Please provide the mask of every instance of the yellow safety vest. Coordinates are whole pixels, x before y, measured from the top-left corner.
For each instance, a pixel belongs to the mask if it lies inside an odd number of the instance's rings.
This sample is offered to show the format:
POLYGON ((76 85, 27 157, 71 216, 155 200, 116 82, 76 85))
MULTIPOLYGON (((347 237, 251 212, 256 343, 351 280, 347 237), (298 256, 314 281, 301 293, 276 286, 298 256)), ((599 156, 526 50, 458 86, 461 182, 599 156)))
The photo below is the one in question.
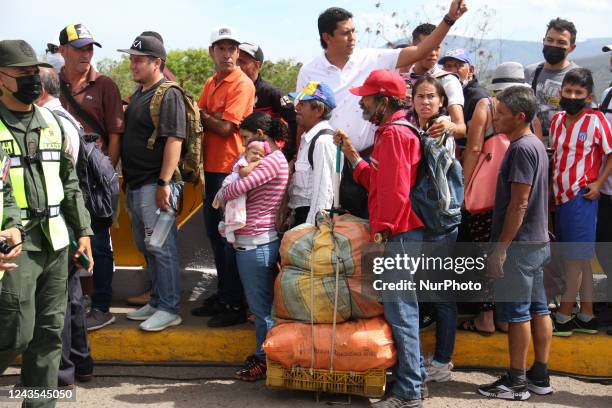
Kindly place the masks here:
POLYGON ((26 189, 24 183, 24 165, 30 168, 32 159, 22 152, 20 146, 4 123, 0 120, 0 143, 4 151, 11 158, 10 175, 13 192, 17 205, 21 208, 21 218, 24 228, 33 217, 45 218, 48 229, 43 228, 44 233, 48 236, 54 250, 56 251, 65 247, 69 244, 69 236, 65 221, 60 213, 60 204, 64 197, 63 184, 60 175, 60 162, 63 146, 61 128, 51 111, 45 108, 33 107, 36 111, 40 112, 48 126, 40 129, 39 144, 35 160, 40 161, 43 172, 42 176, 44 180, 47 208, 31 208, 27 201, 26 189))
MULTIPOLYGON (((2 228, 4 219, 3 218, 3 210, 4 200, 3 202, 4 194, 3 188, 4 186, 4 180, 2 176, 4 174, 0 174, 0 228, 1 226, 2 228)), ((0 162, 0 171, 5 168, 4 167, 5 163, 6 160, 10 160, 10 158, 6 157, 4 157, 0 162)), ((2 280, 4 273, 4 271, 0 270, 0 280, 2 280)), ((0 127, 5 125, 1 124, 0 126, 0 127)), ((1 120, 0 123, 1 123, 3 122, 1 120)))

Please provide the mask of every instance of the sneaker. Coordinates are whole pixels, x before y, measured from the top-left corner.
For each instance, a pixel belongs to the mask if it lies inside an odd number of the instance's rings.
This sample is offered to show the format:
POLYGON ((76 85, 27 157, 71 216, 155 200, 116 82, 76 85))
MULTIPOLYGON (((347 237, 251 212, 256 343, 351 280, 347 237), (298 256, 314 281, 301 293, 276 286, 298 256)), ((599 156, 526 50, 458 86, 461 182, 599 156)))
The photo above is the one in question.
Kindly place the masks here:
POLYGON ((429 398, 429 390, 427 385, 424 381, 421 385, 421 400, 424 400, 429 398))
POLYGON ((575 326, 572 319, 564 323, 558 322, 555 314, 552 315, 553 333, 554 336, 564 337, 568 337, 572 335, 575 326))
POLYGON ((598 321, 594 316, 589 322, 585 322, 577 317, 573 317, 572 321, 574 325, 573 331, 578 332, 590 334, 598 334, 598 325, 599 325, 598 321))
POLYGON ((387 398, 371 404, 371 408, 418 408, 422 407, 422 400, 418 399, 419 400, 405 400, 398 397, 394 395, 392 395, 387 398))
POLYGON ((136 306, 143 306, 149 303, 149 302, 151 298, 151 291, 149 290, 139 295, 128 297, 126 301, 129 305, 136 306))
POLYGON ((246 360, 243 368, 242 368, 235 373, 235 377, 240 380, 245 381, 252 382, 264 379, 266 378, 266 372, 267 368, 266 363, 262 361, 254 355, 250 355, 246 360))
POLYGON ((425 382, 431 382, 429 381, 438 382, 448 382, 451 378, 451 371, 454 366, 452 362, 450 362, 441 366, 436 366, 433 363, 426 367, 427 375, 425 382))
POLYGON ((536 379, 532 377, 531 369, 526 371, 527 382, 527 386, 528 390, 538 395, 548 395, 553 393, 553 389, 550 385, 550 378, 551 377, 547 376, 543 379, 536 379))
POLYGON ((97 330, 111 324, 115 322, 115 317, 112 313, 108 312, 104 312, 97 309, 92 309, 87 315, 86 321, 87 327, 87 331, 92 331, 97 330))
POLYGON ((194 308, 190 311, 193 316, 203 317, 207 317, 214 316, 224 311, 224 307, 222 303, 219 302, 218 294, 215 294, 204 300, 202 306, 194 308))
POLYGON ((157 310, 157 309, 153 307, 148 304, 134 311, 128 312, 125 317, 130 320, 140 321, 144 321, 150 318, 157 310))
POLYGON ((530 394, 528 390, 526 382, 519 382, 513 383, 508 374, 505 374, 496 381, 491 384, 483 385, 478 388, 478 391, 481 395, 492 398, 496 398, 509 400, 522 401, 526 400, 530 398, 530 394))
POLYGON ((84 383, 86 382, 90 382, 92 381, 94 377, 93 372, 89 373, 75 373, 75 380, 78 382, 84 383))
POLYGON ((246 311, 242 308, 226 306, 225 310, 218 314, 210 318, 211 319, 207 322, 208 327, 226 327, 239 324, 246 322, 246 311))
POLYGON ((421 331, 425 330, 431 326, 435 323, 435 320, 433 316, 429 314, 422 314, 420 317, 419 326, 419 330, 421 331))
POLYGON ((156 312, 139 326, 141 330, 154 332, 157 331, 161 331, 171 326, 181 325, 182 320, 179 315, 160 310, 157 310, 156 312))

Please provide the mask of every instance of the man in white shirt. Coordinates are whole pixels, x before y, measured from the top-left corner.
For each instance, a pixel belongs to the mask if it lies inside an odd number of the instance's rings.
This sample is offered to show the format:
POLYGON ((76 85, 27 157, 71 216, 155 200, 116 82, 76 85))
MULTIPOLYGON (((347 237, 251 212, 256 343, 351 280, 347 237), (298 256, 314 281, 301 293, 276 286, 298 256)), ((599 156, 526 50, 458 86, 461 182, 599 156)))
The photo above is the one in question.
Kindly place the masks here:
MULTIPOLYGON (((362 111, 359 106, 359 98, 349 92, 350 88, 363 84, 371 71, 378 69, 394 69, 410 65, 423 58, 441 43, 455 21, 468 10, 464 0, 453 0, 447 14, 432 34, 417 46, 410 46, 400 49, 365 49, 355 48, 356 40, 355 28, 351 13, 341 8, 333 7, 324 11, 317 19, 321 45, 324 50, 322 54, 301 68, 297 80, 297 89, 302 90, 309 81, 320 81, 326 83, 333 90, 337 106, 332 113, 329 124, 334 128, 340 128, 348 134, 361 157, 368 157, 373 144, 375 127, 370 123, 362 118, 362 111)), ((361 186, 356 185, 350 176, 351 172, 347 165, 343 172, 343 180, 340 195, 340 202, 343 207, 356 215, 367 218, 367 194, 361 186)))
MULTIPOLYGON (((62 353, 58 376, 58 386, 73 386, 76 380, 82 382, 90 381, 93 377, 94 362, 92 358, 87 336, 86 323, 86 311, 83 305, 83 294, 80 279, 80 274, 77 268, 70 266, 68 282, 68 299, 62 334, 62 353)), ((59 99, 60 91, 60 83, 58 73, 52 68, 40 68, 40 73, 42 88, 41 95, 37 101, 37 105, 47 108, 56 113, 60 120, 68 141, 66 151, 72 159, 73 167, 77 164, 80 144, 80 135, 83 129, 80 123, 68 112, 62 106, 59 99)))
POLYGON ((333 92, 324 82, 310 81, 301 92, 290 93, 289 97, 293 99, 295 104, 297 124, 304 130, 301 136, 298 152, 289 192, 289 206, 294 212, 294 219, 293 226, 305 223, 315 224, 317 213, 323 209, 330 209, 333 204, 334 194, 333 181, 336 168, 336 156, 337 148, 333 142, 334 131, 328 122, 336 105, 333 92))
POLYGON ((54 112, 60 111, 63 113, 58 115, 65 132, 68 137, 69 142, 66 147, 66 152, 71 155, 73 166, 77 163, 80 141, 79 130, 83 130, 81 124, 68 112, 63 108, 59 100, 60 88, 59 76, 52 68, 40 68, 40 74, 42 85, 42 90, 40 98, 35 102, 39 106, 44 107, 54 112))

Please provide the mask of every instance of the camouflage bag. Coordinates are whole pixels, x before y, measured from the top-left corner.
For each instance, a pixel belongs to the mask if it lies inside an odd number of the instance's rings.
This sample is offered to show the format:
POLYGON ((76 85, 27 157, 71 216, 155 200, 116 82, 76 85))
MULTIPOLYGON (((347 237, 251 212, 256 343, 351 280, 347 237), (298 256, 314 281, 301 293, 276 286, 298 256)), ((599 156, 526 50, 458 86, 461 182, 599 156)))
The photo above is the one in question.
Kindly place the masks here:
POLYGON ((199 107, 192 97, 184 91, 178 83, 170 81, 166 81, 159 86, 152 98, 150 105, 150 113, 154 126, 154 130, 147 142, 147 147, 152 150, 158 134, 161 104, 166 91, 173 87, 179 90, 183 96, 186 114, 186 139, 182 142, 181 156, 174 176, 185 182, 198 183, 201 181, 203 173, 201 163, 201 147, 203 132, 203 127, 201 123, 200 116, 199 107))

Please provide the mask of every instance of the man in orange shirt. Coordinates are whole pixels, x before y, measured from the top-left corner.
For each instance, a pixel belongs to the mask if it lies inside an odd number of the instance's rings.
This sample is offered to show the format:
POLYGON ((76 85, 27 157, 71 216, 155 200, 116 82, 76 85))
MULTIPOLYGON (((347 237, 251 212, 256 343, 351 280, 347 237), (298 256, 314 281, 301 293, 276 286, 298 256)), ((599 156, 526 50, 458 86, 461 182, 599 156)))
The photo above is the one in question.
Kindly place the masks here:
POLYGON ((213 316, 208 322, 208 327, 219 327, 228 326, 244 322, 246 318, 243 302, 243 291, 235 261, 234 250, 219 234, 218 225, 222 218, 222 211, 212 208, 212 202, 224 179, 231 171, 232 166, 242 151, 242 142, 238 129, 240 122, 253 111, 255 88, 252 81, 236 64, 239 54, 240 42, 235 31, 229 27, 219 27, 212 32, 209 53, 215 64, 215 74, 206 81, 199 102, 202 122, 206 132, 203 147, 205 186, 204 217, 207 234, 211 242, 218 276, 218 293, 205 300, 203 306, 192 310, 192 314, 200 316, 213 316))

